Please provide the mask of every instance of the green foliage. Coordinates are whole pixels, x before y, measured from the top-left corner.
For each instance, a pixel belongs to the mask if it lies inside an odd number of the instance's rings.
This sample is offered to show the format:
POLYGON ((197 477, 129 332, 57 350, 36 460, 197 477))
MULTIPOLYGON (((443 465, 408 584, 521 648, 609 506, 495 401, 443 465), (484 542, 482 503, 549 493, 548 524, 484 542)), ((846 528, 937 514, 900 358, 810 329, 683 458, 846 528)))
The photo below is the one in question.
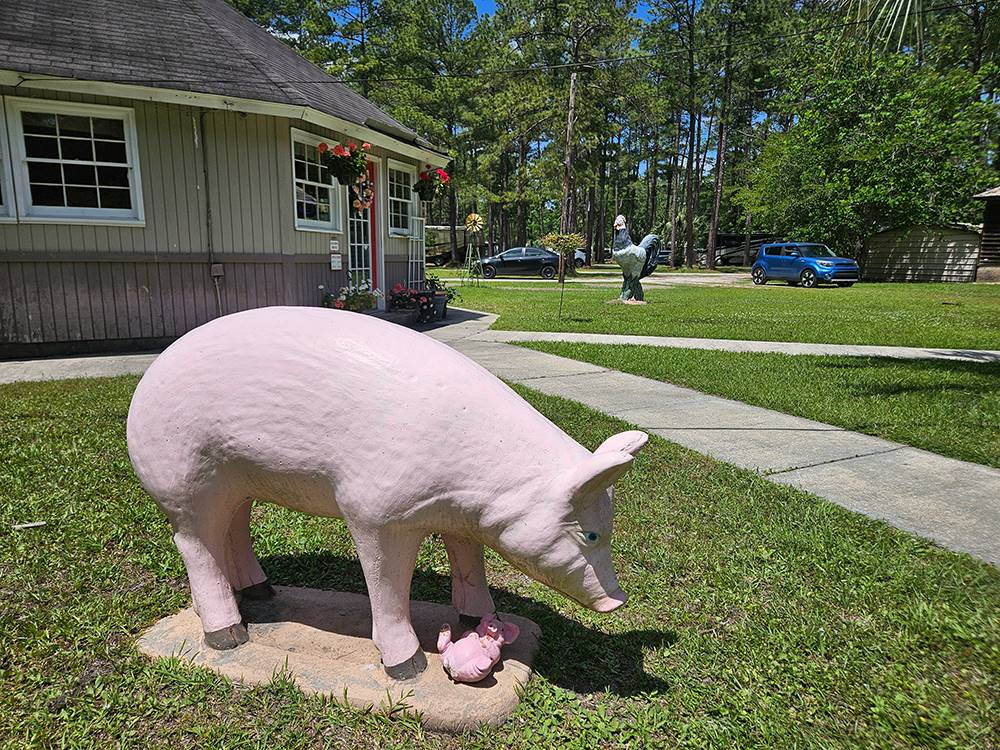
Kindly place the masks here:
POLYGON ((740 200, 762 224, 792 239, 829 242, 842 254, 853 255, 862 240, 877 229, 918 224, 981 220, 981 209, 970 197, 997 179, 982 156, 981 136, 997 123, 998 107, 980 100, 982 79, 958 68, 944 73, 918 64, 907 55, 878 53, 841 42, 836 48, 832 43, 805 53, 790 82, 795 121, 787 131, 770 135, 753 172, 751 185, 742 190, 740 200))

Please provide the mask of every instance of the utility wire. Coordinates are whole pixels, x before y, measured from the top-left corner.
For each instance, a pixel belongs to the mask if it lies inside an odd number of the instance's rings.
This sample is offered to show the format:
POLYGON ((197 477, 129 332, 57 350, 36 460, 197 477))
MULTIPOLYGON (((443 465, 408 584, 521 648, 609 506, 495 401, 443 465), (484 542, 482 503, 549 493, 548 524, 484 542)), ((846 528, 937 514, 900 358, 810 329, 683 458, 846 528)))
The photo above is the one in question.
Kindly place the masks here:
MULTIPOLYGON (((584 61, 548 64, 474 72, 445 72, 432 74, 378 78, 367 78, 349 77, 336 78, 328 76, 321 79, 285 79, 271 78, 260 80, 241 78, 220 79, 200 78, 195 79, 161 78, 101 79, 112 83, 135 84, 168 84, 173 83, 196 84, 302 84, 325 85, 336 83, 356 83, 365 82, 369 84, 407 82, 427 80, 438 78, 463 78, 467 79, 526 74, 554 70, 573 68, 580 69, 616 63, 643 62, 688 53, 688 47, 679 47, 648 53, 641 53, 616 57, 598 58, 584 61)), ((808 36, 869 24, 879 19, 874 12, 866 18, 810 29, 758 37, 742 42, 729 42, 730 47, 760 46, 766 42, 808 36)), ((984 0, 966 0, 966 1, 933 6, 920 9, 915 15, 925 15, 932 12, 964 8, 983 4, 984 0)), ((695 45, 694 52, 723 49, 726 43, 695 45)), ((21 81, 40 80, 60 80, 57 76, 34 79, 24 77, 21 81)))

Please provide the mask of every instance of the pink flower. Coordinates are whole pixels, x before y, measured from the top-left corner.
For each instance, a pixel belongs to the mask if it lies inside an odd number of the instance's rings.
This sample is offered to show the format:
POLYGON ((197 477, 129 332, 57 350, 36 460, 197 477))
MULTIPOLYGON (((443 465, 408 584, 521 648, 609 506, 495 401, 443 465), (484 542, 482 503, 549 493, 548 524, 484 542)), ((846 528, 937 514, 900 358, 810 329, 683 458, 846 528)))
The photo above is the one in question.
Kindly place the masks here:
POLYGON ((348 148, 350 152, 353 152, 357 150, 358 146, 357 144, 353 142, 349 142, 348 144, 348 148))
POLYGON ((397 293, 401 292, 404 288, 401 282, 397 282, 393 287, 393 291, 397 293))
POLYGON ((365 151, 370 151, 371 149, 371 144, 366 142, 362 144, 362 149, 365 151))
POLYGON ((345 305, 343 301, 338 299, 334 303, 334 307, 338 309, 343 309, 345 305))
POLYGON ((420 297, 420 302, 423 303, 429 302, 428 301, 427 297, 423 296, 420 297))

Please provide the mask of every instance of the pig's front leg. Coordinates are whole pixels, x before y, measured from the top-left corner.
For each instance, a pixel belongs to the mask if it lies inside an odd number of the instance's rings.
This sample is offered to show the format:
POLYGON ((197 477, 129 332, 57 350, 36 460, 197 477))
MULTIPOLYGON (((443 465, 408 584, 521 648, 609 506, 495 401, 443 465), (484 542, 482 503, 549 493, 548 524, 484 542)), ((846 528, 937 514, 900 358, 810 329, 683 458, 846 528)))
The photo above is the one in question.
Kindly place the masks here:
POLYGON ((424 537, 424 532, 389 527, 377 529, 351 528, 365 577, 372 609, 373 639, 380 652, 386 674, 395 679, 402 680, 414 678, 426 669, 427 661, 412 627, 409 603, 411 582, 419 546, 424 537))
POLYGON ((459 537, 443 535, 443 539, 451 567, 452 593, 453 605, 459 614, 462 624, 472 628, 478 625, 483 616, 495 613, 495 606, 488 588, 485 571, 483 545, 459 537))

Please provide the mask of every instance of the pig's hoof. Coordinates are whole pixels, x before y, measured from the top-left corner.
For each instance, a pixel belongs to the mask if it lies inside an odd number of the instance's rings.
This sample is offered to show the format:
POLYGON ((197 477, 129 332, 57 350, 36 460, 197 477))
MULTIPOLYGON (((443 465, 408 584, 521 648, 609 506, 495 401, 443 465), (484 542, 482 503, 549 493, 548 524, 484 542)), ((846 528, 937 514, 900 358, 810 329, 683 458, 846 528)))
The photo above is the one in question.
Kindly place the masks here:
POLYGON ((413 679, 422 673, 427 667, 427 661, 426 656, 419 646, 411 658, 397 665, 384 667, 386 674, 393 679, 398 680, 408 680, 413 679))
POLYGON ((241 590, 242 597, 248 600, 255 601, 261 601, 270 599, 274 597, 276 592, 269 582, 264 581, 245 588, 241 590))
POLYGON ((216 650, 229 650, 249 641, 248 631, 243 623, 238 623, 229 627, 219 630, 211 632, 205 632, 204 636, 206 644, 210 647, 216 650))

